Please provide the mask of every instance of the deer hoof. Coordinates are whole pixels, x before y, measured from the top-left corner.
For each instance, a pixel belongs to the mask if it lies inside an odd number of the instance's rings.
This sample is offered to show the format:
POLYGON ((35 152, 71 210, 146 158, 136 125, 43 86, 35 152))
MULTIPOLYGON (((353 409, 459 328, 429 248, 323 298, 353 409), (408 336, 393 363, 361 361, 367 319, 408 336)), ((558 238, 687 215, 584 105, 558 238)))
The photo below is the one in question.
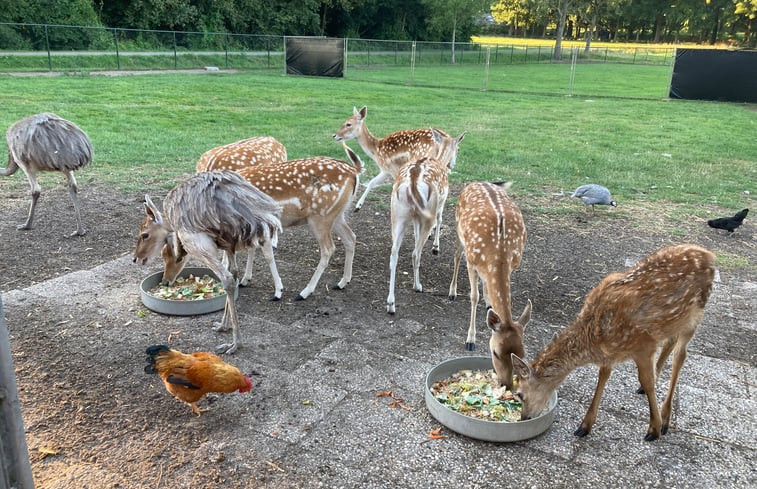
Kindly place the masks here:
POLYGON ((659 438, 659 435, 658 435, 654 433, 647 433, 644 438, 645 441, 651 441, 655 440, 659 438))
POLYGON ((578 437, 584 437, 589 434, 589 430, 588 430, 583 427, 580 427, 574 431, 574 435, 578 437))
POLYGON ((281 301, 281 297, 276 295, 273 295, 269 300, 271 302, 281 301))
POLYGON ((331 290, 344 290, 345 286, 343 286, 339 283, 338 283, 331 286, 331 290))
POLYGON ((387 313, 394 315, 395 313, 395 306, 392 302, 392 304, 387 304, 386 309, 387 307, 387 313))
POLYGON ((450 295, 449 294, 448 299, 450 302, 454 302, 456 300, 456 296, 454 295, 450 295))
POLYGON ((645 394, 645 391, 643 387, 639 387, 636 391, 637 394, 645 394))
POLYGON ((466 342, 465 347, 467 351, 474 351, 476 347, 474 342, 466 342))
POLYGON ((438 255, 439 253, 439 249, 437 248, 433 248, 432 250, 432 254, 434 255, 438 255))
POLYGON ((662 425, 661 430, 661 435, 667 435, 669 430, 669 426, 667 425, 662 425))
POLYGON ((302 301, 306 300, 306 297, 304 297, 300 294, 299 294, 293 299, 296 301, 302 301))

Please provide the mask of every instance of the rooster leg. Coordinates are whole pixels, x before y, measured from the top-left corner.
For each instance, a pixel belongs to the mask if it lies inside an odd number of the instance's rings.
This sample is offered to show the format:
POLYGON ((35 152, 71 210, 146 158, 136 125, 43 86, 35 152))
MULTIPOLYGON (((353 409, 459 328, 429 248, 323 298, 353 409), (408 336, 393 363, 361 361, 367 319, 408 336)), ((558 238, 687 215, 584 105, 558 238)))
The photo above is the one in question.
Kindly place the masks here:
POLYGON ((189 403, 191 408, 193 412, 197 417, 201 416, 202 413, 205 412, 209 411, 209 408, 202 409, 198 407, 197 406, 195 402, 191 402, 193 403, 189 403))

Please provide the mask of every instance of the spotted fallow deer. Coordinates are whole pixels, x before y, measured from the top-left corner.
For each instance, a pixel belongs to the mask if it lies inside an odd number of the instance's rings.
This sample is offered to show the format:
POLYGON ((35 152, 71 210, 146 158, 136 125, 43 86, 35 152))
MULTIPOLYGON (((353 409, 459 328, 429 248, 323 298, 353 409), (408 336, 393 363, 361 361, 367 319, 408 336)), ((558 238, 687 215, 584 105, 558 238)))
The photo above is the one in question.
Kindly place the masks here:
POLYGON ((437 145, 436 154, 432 157, 424 157, 404 165, 396 176, 391 197, 391 214, 392 246, 390 260, 390 270, 389 293, 387 299, 387 313, 395 314, 395 278, 399 252, 405 231, 408 225, 412 224, 414 233, 415 244, 412 256, 414 275, 414 291, 422 292, 422 286, 420 279, 420 264, 423 245, 428 239, 433 228, 436 230, 432 249, 433 254, 439 254, 441 224, 444 207, 448 193, 448 180, 449 162, 455 158, 461 141, 465 136, 464 132, 455 139, 431 129, 432 133, 437 145))
MULTIPOLYGON (((403 130, 392 133, 381 139, 377 138, 371 134, 365 124, 365 119, 367 112, 367 107, 363 106, 360 110, 353 108, 353 113, 332 137, 337 141, 341 142, 356 138, 363 151, 378 164, 380 172, 367 183, 365 191, 359 199, 355 206, 356 211, 362 207, 369 192, 375 187, 387 182, 393 182, 401 167, 407 163, 416 161, 424 157, 434 157, 438 150, 438 141, 434 137, 431 129, 423 129, 403 130)), ((455 166, 457 154, 447 162, 449 171, 455 166)), ((436 129, 439 134, 448 137, 443 131, 436 129)))
POLYGON ((500 384, 512 390, 513 384, 511 353, 524 355, 523 338, 524 329, 531 316, 531 302, 529 301, 519 319, 515 321, 512 317, 510 274, 520 266, 527 233, 521 213, 517 205, 506 193, 511 183, 499 184, 476 182, 465 186, 459 196, 456 213, 457 246, 454 261, 453 275, 449 290, 449 300, 455 300, 457 293, 457 280, 461 258, 465 255, 470 286, 470 320, 465 347, 470 351, 475 349, 477 307, 479 300, 479 277, 483 283, 484 300, 488 307, 486 321, 492 332, 490 343, 492 362, 500 384))
MULTIPOLYGON (((307 286, 296 296, 296 300, 303 300, 313 293, 335 250, 335 246, 332 233, 336 233, 343 243, 345 250, 344 272, 341 279, 333 288, 342 290, 351 280, 353 261, 355 252, 356 236, 345 220, 345 211, 352 201, 359 186, 359 177, 365 167, 357 154, 344 144, 345 151, 351 163, 323 156, 292 160, 274 165, 251 166, 237 170, 240 175, 282 206, 281 222, 284 228, 307 224, 318 243, 320 251, 320 260, 307 286)), ((249 258, 244 280, 252 274, 252 257, 249 258)))
POLYGON ((523 402, 522 419, 532 418, 543 412, 552 393, 575 368, 593 363, 599 366, 597 385, 592 401, 575 435, 582 438, 590 432, 597 416, 598 406, 606 383, 615 364, 631 358, 635 362, 641 387, 647 396, 650 414, 649 426, 644 439, 651 442, 669 431, 674 392, 687 355, 687 346, 702 319, 705 306, 712 288, 715 272, 715 254, 698 246, 685 244, 664 248, 650 255, 625 272, 608 274, 587 296, 575 321, 561 331, 530 365, 513 354, 514 369, 519 378, 516 394, 523 402), (660 412, 655 393, 655 384, 661 370, 673 350, 670 384, 660 412), (662 346, 655 366, 655 352, 662 346))
POLYGON ((174 266, 165 268, 163 278, 168 283, 172 283, 187 262, 186 257, 191 256, 200 260, 218 276, 226 292, 226 311, 222 323, 214 329, 220 331, 228 329, 227 320, 231 323, 233 341, 229 344, 218 345, 219 349, 229 354, 234 353, 241 344, 236 305, 237 277, 235 266, 230 271, 219 258, 219 252, 223 251, 227 256, 233 255, 236 251, 256 246, 271 250, 271 242, 282 228, 279 218, 280 206, 269 197, 233 171, 199 172, 182 182, 166 194, 163 213, 155 206, 149 197, 145 197, 146 216, 142 221, 133 259, 135 263, 145 264, 150 257, 163 255, 164 260, 170 259, 174 266))
POLYGON ((213 148, 202 154, 196 165, 196 172, 227 170, 236 170, 250 166, 283 162, 287 160, 287 151, 283 144, 271 136, 249 138, 213 148))

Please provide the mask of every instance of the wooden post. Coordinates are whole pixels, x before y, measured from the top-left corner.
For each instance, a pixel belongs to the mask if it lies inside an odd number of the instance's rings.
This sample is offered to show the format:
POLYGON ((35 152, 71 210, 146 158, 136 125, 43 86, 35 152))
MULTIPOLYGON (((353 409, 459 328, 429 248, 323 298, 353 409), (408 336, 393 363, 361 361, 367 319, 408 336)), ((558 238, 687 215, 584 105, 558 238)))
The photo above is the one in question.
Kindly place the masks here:
POLYGON ((10 350, 8 331, 5 323, 1 295, 0 298, 0 489, 33 489, 34 487, 24 430, 10 350))

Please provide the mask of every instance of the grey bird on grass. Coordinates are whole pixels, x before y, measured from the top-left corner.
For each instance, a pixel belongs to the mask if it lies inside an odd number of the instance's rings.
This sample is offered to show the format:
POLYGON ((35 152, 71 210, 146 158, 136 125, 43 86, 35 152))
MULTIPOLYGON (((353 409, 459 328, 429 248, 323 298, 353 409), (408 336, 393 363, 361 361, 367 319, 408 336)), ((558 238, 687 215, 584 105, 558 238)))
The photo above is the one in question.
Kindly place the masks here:
POLYGON ((571 196, 573 198, 580 198, 585 205, 591 205, 593 210, 595 205, 610 205, 614 207, 618 204, 612 199, 610 191, 606 187, 596 184, 587 184, 578 187, 571 196))

